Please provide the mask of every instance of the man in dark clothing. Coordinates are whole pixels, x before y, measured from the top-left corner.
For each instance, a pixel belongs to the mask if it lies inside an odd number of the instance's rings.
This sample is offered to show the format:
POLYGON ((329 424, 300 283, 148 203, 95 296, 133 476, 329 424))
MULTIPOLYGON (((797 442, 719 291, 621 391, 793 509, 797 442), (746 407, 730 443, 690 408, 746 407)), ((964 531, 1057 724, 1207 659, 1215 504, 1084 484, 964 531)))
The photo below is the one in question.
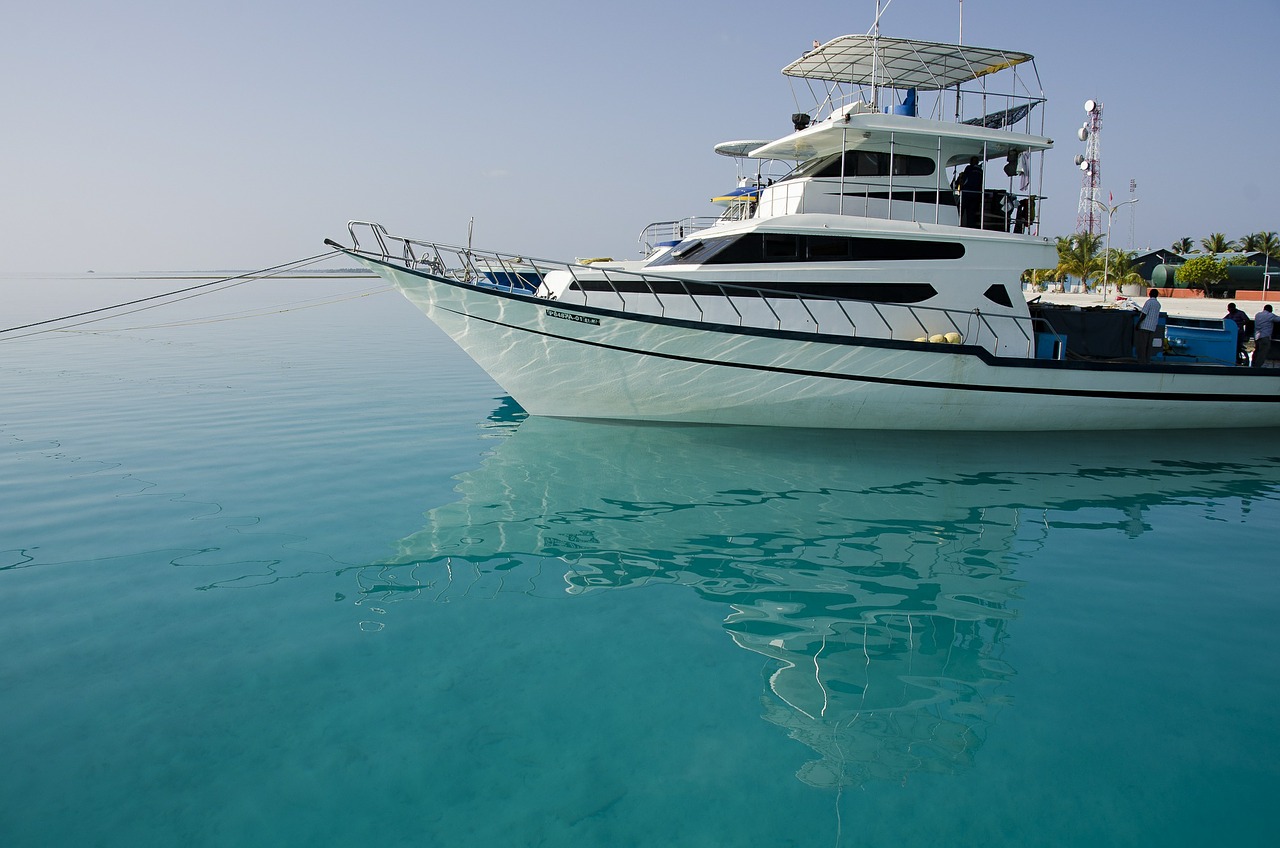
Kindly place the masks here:
POLYGON ((969 164, 961 173, 958 178, 957 187, 960 193, 960 205, 961 225, 965 227, 981 228, 981 215, 982 195, 984 174, 978 156, 972 156, 969 164))
POLYGON ((1227 314, 1224 316, 1224 320, 1228 319, 1234 321, 1237 325, 1237 364, 1247 364, 1247 358, 1244 352, 1245 344, 1248 334, 1249 319, 1246 313, 1237 308, 1237 304, 1233 302, 1228 304, 1227 314))

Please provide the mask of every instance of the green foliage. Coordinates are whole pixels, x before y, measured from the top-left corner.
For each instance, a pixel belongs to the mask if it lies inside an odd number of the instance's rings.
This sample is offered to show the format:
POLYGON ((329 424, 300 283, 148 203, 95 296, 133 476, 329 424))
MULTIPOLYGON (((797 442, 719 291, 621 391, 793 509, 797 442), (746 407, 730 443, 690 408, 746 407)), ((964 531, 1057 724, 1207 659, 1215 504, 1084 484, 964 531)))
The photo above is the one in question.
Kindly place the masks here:
MULTIPOLYGON (((1078 233, 1057 239, 1058 265, 1053 269, 1029 269, 1022 274, 1022 281, 1040 289, 1044 282, 1061 282, 1068 276, 1079 279, 1086 288, 1102 279, 1105 266, 1108 283, 1118 286, 1146 283, 1137 272, 1132 253, 1115 249, 1105 256, 1102 250, 1104 236, 1078 233)), ((1244 235, 1237 241, 1230 240, 1222 233, 1212 233, 1199 241, 1203 250, 1211 254, 1236 252, 1263 253, 1270 257, 1272 262, 1280 263, 1280 235, 1273 231, 1259 231, 1244 235)), ((1227 281, 1227 266, 1248 263, 1242 256, 1219 261, 1210 256, 1198 256, 1177 267, 1177 281, 1190 288, 1204 290, 1207 286, 1227 281)), ((1185 256, 1194 250, 1192 237, 1184 236, 1173 241, 1169 249, 1185 256)))
POLYGON ((1222 233, 1211 233, 1209 236, 1201 239, 1201 245, 1206 252, 1212 254, 1230 252, 1236 250, 1238 246, 1234 241, 1230 240, 1222 233))
POLYGON ((1052 282, 1057 281, 1057 273, 1056 269, 1027 269, 1022 272, 1020 279, 1021 283, 1028 284, 1036 291, 1042 292, 1047 290, 1046 282, 1052 282))
POLYGON ((1091 277, 1102 274, 1103 268, 1102 258, 1099 254, 1102 236, 1086 233, 1080 233, 1067 237, 1057 239, 1058 264, 1054 272, 1059 280, 1068 275, 1078 278, 1087 288, 1091 277))
POLYGON ((1267 255, 1274 261, 1280 261, 1280 235, 1273 231, 1261 231, 1244 235, 1239 241, 1240 249, 1245 252, 1259 252, 1267 255))
POLYGON ((1134 260, 1135 253, 1114 248, 1104 255, 1104 264, 1107 280, 1110 285, 1120 286, 1127 285, 1142 285, 1146 282, 1139 273, 1134 260))
POLYGON ((1176 279, 1190 289, 1203 290, 1208 286, 1226 281, 1228 275, 1226 263, 1209 256, 1198 256, 1177 267, 1176 274, 1176 279))

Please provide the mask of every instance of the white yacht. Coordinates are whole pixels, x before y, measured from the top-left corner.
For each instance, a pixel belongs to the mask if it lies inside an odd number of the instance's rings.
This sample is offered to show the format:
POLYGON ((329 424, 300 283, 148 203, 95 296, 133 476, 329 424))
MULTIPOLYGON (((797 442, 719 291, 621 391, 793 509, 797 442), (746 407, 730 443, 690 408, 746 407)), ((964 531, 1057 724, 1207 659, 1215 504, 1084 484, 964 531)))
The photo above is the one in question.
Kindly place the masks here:
POLYGON ((547 416, 830 428, 941 430, 1067 430, 1080 428, 1255 427, 1280 425, 1280 370, 1234 367, 1235 325, 1199 328, 1229 340, 1231 356, 1202 355, 1184 345, 1141 364, 1133 354, 1134 314, 1112 310, 1067 310, 1027 303, 1019 282, 1023 270, 1056 266, 1056 242, 1040 232, 1041 165, 1053 142, 1043 131, 1044 98, 1031 54, 1013 51, 885 37, 875 32, 818 43, 782 71, 813 98, 812 109, 791 115, 794 131, 773 141, 727 141, 716 150, 744 161, 788 162, 786 174, 770 179, 763 170, 715 200, 726 208, 718 218, 692 218, 646 228, 642 260, 560 262, 507 255, 393 235, 377 223, 352 221, 349 247, 332 243, 394 284, 464 349, 530 414, 547 416))

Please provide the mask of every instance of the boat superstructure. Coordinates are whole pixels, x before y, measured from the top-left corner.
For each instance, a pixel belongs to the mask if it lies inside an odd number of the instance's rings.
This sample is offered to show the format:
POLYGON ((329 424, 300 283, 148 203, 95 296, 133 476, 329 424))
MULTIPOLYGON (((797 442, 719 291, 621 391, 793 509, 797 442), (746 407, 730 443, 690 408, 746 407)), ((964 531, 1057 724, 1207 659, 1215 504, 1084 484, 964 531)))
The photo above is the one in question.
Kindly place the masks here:
MULTIPOLYGON (((1137 365, 1129 355, 1105 361, 1075 356, 1063 323, 1029 307, 1019 288, 1022 271, 1056 265, 1056 244, 1039 233, 1041 159, 1054 142, 1043 134, 1043 96, 1030 54, 870 35, 844 35, 807 51, 782 72, 812 94, 813 108, 791 115, 792 132, 772 141, 735 141, 718 145, 718 152, 746 161, 790 163, 782 176, 757 175, 715 199, 725 208, 720 217, 667 222, 647 228, 641 260, 567 263, 518 257, 396 236, 373 222, 351 222, 349 253, 394 283, 531 413, 556 416, 817 427, 997 430, 1143 426, 1166 415, 1180 427, 1280 425, 1280 383, 1273 373, 1247 373, 1226 363, 1137 365)), ((1111 321, 1120 349, 1132 354, 1132 321, 1111 321)))

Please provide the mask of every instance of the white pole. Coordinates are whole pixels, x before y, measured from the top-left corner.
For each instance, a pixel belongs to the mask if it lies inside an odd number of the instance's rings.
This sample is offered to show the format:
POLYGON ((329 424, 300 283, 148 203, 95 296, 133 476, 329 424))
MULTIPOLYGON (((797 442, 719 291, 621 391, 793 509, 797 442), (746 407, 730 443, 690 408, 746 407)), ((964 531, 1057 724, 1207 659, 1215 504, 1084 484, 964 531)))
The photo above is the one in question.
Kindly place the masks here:
POLYGON ((1108 215, 1107 224, 1106 247, 1104 255, 1104 278, 1102 290, 1102 298, 1105 302, 1107 297, 1111 236, 1111 227, 1114 214, 1121 207, 1139 202, 1136 197, 1111 207, 1096 198, 1091 201, 1101 207, 1108 215))
POLYGON ((1108 223, 1106 245, 1104 256, 1104 276, 1102 296, 1103 300, 1107 301, 1109 274, 1109 261, 1110 255, 1111 233, 1112 213, 1108 213, 1108 223))

